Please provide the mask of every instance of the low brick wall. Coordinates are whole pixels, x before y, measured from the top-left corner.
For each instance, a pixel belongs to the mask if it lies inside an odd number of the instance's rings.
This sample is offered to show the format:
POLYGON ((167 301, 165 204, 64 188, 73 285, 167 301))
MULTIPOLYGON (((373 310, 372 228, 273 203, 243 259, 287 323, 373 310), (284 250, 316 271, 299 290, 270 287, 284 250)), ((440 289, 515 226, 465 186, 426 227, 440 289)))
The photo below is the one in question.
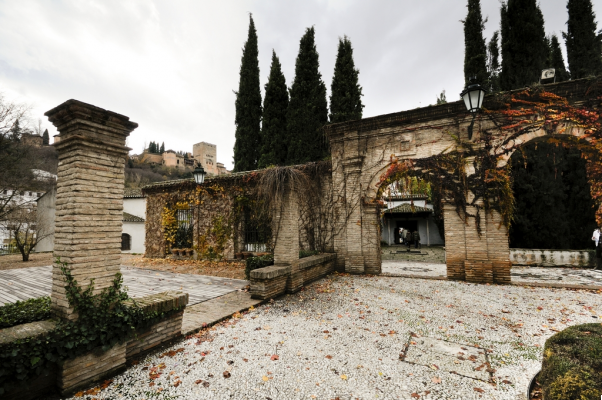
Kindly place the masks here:
MULTIPOLYGON (((124 343, 118 343, 109 350, 104 352, 97 349, 75 358, 66 360, 57 365, 57 369, 47 376, 39 376, 28 382, 26 386, 16 388, 2 397, 11 400, 26 400, 36 398, 51 391, 56 387, 64 395, 69 395, 81 389, 85 389, 94 383, 117 373, 126 367, 126 361, 149 351, 156 347, 180 337, 181 333, 183 313, 189 299, 188 294, 176 291, 165 292, 136 299, 136 304, 146 312, 168 312, 179 309, 164 318, 138 330, 135 337, 124 343)), ((42 336, 52 331, 56 325, 53 321, 39 321, 0 330, 0 344, 26 338, 42 336)), ((133 305, 133 299, 128 302, 133 305)))
POLYGON ((285 293, 293 293, 299 291, 303 286, 328 274, 334 271, 336 260, 336 254, 330 253, 307 257, 299 260, 290 265, 276 265, 262 268, 251 271, 250 275, 251 279, 251 297, 257 299, 267 299, 276 297, 285 293))
POLYGON ((595 266, 595 250, 557 250, 535 249, 510 249, 510 260, 514 266, 546 267, 580 267, 585 268, 595 266))
POLYGON ((138 305, 143 308, 146 312, 154 311, 163 312, 168 312, 179 307, 180 310, 159 321, 148 327, 139 329, 136 334, 136 337, 127 342, 126 355, 127 360, 147 352, 151 350, 155 347, 175 339, 181 336, 182 320, 185 307, 189 301, 189 297, 187 293, 169 291, 155 295, 147 296, 137 300, 138 305))

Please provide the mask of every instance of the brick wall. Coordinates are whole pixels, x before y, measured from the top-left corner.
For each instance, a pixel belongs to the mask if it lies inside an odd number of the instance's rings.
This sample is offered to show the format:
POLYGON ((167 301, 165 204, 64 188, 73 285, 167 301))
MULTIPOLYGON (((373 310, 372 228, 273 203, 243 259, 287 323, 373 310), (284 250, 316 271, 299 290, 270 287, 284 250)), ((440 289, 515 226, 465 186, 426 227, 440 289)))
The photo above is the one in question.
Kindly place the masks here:
POLYGON ((331 253, 329 254, 321 254, 301 259, 294 262, 294 268, 290 265, 271 266, 258 269, 251 271, 250 275, 251 279, 251 292, 252 298, 261 299, 265 299, 274 298, 285 293, 293 293, 298 291, 305 285, 311 282, 334 272, 337 258, 336 254, 331 253))

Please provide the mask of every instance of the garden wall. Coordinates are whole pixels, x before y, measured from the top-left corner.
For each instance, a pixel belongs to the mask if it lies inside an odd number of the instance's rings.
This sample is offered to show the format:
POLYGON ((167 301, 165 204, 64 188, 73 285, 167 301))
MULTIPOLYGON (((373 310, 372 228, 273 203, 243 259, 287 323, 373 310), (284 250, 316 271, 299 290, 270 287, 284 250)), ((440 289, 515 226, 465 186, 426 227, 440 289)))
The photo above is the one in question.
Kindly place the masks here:
MULTIPOLYGON (((244 208, 257 212, 259 199, 256 194, 263 174, 272 169, 267 169, 206 178, 204 184, 198 185, 191 179, 177 180, 157 183, 145 186, 142 191, 147 197, 146 222, 146 248, 145 257, 154 258, 162 258, 170 255, 170 248, 178 248, 170 241, 164 213, 180 204, 190 204, 194 216, 193 243, 196 258, 209 258, 216 255, 228 259, 233 259, 236 253, 245 252, 245 217, 244 208)), ((333 233, 336 219, 330 167, 330 162, 321 162, 289 167, 305 172, 309 178, 307 191, 312 195, 300 196, 299 213, 299 248, 307 250, 333 251, 333 233)), ((267 215, 261 215, 260 220, 267 220, 278 214, 275 209, 267 215)), ((273 248, 273 238, 267 242, 266 250, 273 248)), ((279 226, 290 223, 282 220, 279 226)), ((272 227, 272 234, 278 231, 272 227)))
MULTIPOLYGON (((8 392, 1 398, 9 400, 24 400, 33 399, 52 391, 56 388, 64 395, 69 395, 79 390, 89 387, 94 383, 117 373, 125 368, 127 361, 143 354, 180 337, 184 310, 188 302, 188 293, 169 291, 136 299, 136 303, 146 312, 170 313, 165 317, 148 326, 137 329, 136 336, 123 343, 117 344, 112 348, 104 352, 97 349, 83 355, 62 362, 47 376, 39 376, 27 382, 25 386, 16 388, 8 392)), ((0 345, 15 340, 36 337, 42 337, 52 331, 56 323, 52 321, 39 321, 0 330, 0 345)))
POLYGON ((265 299, 274 298, 285 293, 294 293, 300 290, 304 285, 321 278, 331 273, 335 270, 336 259, 337 255, 333 253, 328 253, 307 257, 296 261, 289 265, 277 265, 261 268, 251 271, 250 275, 251 279, 251 297, 257 299, 265 299))
POLYGON ((583 268, 595 266, 595 250, 560 250, 526 249, 510 249, 510 260, 512 264, 518 266, 541 267, 579 267, 583 268))

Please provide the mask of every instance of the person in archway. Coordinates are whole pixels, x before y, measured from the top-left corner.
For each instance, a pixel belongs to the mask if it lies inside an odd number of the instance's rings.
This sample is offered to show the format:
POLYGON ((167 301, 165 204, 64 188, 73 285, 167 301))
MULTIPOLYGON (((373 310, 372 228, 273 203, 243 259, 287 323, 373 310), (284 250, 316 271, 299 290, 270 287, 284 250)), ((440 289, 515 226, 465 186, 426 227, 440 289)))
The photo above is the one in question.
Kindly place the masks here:
POLYGON ((407 245, 407 251, 409 252, 410 250, 412 235, 409 229, 405 229, 404 232, 404 240, 407 245))
POLYGON ((415 245, 415 248, 418 249, 420 242, 420 236, 418 231, 416 229, 412 234, 412 239, 415 245))

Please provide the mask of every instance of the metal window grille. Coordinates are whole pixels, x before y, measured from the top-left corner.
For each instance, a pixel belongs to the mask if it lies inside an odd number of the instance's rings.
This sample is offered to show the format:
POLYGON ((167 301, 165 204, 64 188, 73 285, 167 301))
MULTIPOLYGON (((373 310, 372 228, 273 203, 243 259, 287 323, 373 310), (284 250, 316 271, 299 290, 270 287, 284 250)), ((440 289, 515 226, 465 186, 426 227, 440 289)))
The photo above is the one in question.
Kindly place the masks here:
POLYGON ((270 239, 271 233, 271 228, 268 222, 264 220, 259 220, 251 214, 250 209, 245 209, 245 230, 244 234, 245 242, 245 251, 262 252, 267 250, 267 245, 270 239))

